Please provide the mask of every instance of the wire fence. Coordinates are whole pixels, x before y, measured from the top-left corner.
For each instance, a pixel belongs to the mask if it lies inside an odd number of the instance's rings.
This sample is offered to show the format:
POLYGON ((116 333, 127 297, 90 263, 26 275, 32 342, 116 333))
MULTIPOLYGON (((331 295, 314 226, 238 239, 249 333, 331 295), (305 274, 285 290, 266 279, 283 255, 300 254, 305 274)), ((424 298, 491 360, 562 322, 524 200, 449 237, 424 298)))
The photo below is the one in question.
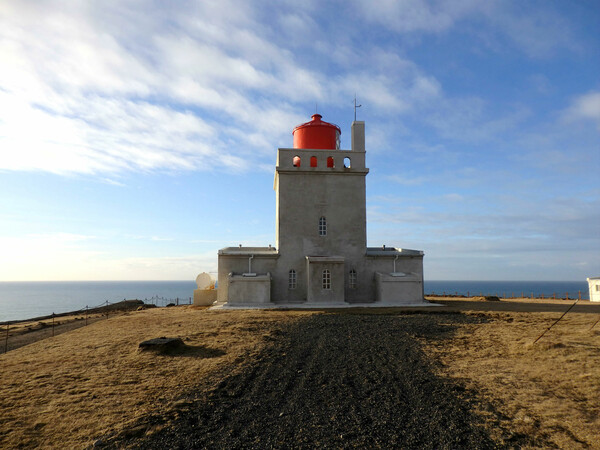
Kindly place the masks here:
POLYGON ((44 337, 53 337, 57 334, 85 326, 96 321, 107 319, 111 316, 142 307, 143 308, 153 305, 155 307, 166 307, 192 304, 192 298, 170 298, 158 296, 144 299, 143 304, 138 300, 125 300, 117 302, 106 301, 94 306, 87 305, 81 309, 67 312, 37 317, 25 320, 16 320, 1 322, 0 326, 5 327, 2 334, 4 338, 3 353, 25 345, 33 341, 26 336, 32 332, 42 333, 44 337), (60 318, 71 317, 61 322, 60 318), (9 342, 12 338, 13 343, 9 342))

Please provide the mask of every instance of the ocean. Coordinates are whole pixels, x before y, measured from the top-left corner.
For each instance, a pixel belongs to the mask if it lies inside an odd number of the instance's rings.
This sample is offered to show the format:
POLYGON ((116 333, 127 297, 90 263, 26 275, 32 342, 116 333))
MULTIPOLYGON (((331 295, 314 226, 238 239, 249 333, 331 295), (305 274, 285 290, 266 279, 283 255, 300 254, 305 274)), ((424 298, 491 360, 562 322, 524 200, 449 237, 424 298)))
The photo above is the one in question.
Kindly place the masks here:
MULTIPOLYGON (((112 303, 127 299, 137 299, 163 306, 171 302, 187 303, 191 301, 196 285, 194 281, 98 281, 64 282, 0 282, 0 322, 27 319, 52 314, 79 310, 88 307, 100 306, 108 301, 112 303)), ((425 294, 469 295, 528 296, 539 297, 543 294, 546 298, 554 296, 564 298, 568 292, 569 298, 577 298, 579 291, 582 299, 589 299, 587 281, 573 282, 505 281, 431 281, 425 280, 425 294)))
POLYGON ((580 292, 582 299, 589 299, 589 291, 587 281, 473 281, 431 281, 425 280, 425 295, 431 295, 435 294, 442 295, 495 295, 501 297, 521 296, 538 298, 543 295, 546 298, 556 295, 556 298, 564 298, 568 295, 570 299, 577 298, 580 292))
POLYGON ((57 313, 68 312, 92 307, 101 306, 107 302, 113 303, 127 299, 137 299, 163 306, 171 302, 187 303, 191 301, 196 284, 194 281, 84 281, 68 282, 58 281, 56 282, 0 282, 0 322, 14 320, 20 320, 57 313))

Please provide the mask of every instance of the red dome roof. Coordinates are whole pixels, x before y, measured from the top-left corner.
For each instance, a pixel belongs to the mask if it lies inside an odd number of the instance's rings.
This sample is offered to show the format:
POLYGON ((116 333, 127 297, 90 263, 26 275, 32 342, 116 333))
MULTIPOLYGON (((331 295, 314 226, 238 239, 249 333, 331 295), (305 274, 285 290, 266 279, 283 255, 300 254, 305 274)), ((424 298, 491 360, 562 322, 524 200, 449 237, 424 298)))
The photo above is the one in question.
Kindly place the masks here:
POLYGON ((293 148, 321 149, 339 149, 339 138, 341 131, 338 126, 321 120, 322 116, 319 114, 314 114, 311 121, 302 124, 294 128, 293 132, 293 148))

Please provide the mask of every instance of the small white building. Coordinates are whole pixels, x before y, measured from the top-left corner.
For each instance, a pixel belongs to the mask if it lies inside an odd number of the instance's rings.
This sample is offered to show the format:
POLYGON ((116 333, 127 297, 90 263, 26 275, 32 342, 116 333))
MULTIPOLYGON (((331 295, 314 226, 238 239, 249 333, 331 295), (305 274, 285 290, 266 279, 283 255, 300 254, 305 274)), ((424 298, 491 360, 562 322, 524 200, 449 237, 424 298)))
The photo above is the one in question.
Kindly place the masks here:
POLYGON ((322 121, 320 114, 314 114, 311 121, 294 128, 294 148, 278 148, 274 182, 276 197, 276 247, 227 247, 218 251, 218 301, 234 306, 252 305, 275 306, 285 304, 325 305, 366 304, 406 305, 423 303, 423 252, 386 246, 366 247, 366 177, 369 171, 365 164, 365 124, 361 121, 353 121, 351 129, 351 150, 339 150, 340 129, 335 125, 322 121))
POLYGON ((595 302, 600 302, 600 277, 591 277, 587 279, 589 287, 589 300, 595 302))

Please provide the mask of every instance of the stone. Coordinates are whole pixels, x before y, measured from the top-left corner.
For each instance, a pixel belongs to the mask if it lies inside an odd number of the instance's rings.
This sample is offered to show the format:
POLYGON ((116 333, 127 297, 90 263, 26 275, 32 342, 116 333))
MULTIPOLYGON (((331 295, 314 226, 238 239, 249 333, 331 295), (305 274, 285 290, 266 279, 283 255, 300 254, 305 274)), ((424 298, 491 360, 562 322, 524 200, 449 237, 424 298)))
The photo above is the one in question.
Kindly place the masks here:
POLYGON ((144 341, 139 344, 139 349, 142 351, 154 351, 158 353, 166 353, 183 349, 186 345, 181 338, 173 338, 161 337, 144 341))

